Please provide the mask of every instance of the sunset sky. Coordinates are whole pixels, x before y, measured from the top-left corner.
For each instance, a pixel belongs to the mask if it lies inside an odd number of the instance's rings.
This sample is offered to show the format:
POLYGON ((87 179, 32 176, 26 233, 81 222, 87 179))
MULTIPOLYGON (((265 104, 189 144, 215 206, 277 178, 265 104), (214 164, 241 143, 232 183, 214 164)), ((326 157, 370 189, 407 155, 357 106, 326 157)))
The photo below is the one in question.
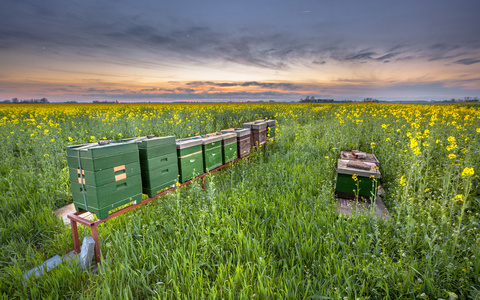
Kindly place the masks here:
POLYGON ((209 0, 72 1, 58 0, 2 0, 0 4, 0 101, 13 98, 26 99, 47 97, 50 102, 106 100, 130 101, 219 100, 259 100, 296 101, 308 95, 318 98, 349 99, 377 98, 383 100, 435 100, 480 96, 480 0, 405 0, 401 1, 317 0, 257 0, 253 1, 209 0))

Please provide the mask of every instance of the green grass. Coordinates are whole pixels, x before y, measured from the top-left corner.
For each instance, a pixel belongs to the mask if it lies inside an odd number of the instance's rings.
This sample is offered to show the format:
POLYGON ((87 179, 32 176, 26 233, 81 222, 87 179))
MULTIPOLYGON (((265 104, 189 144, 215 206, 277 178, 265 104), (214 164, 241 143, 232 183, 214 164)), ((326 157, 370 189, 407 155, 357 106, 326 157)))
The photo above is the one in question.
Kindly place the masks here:
MULTIPOLYGON (((291 299, 358 298, 362 299, 399 298, 478 298, 480 282, 480 205, 478 174, 480 170, 480 111, 478 106, 450 105, 372 105, 253 104, 249 105, 197 105, 186 108, 178 105, 118 106, 23 106, 21 110, 14 106, 0 107, 0 126, 1 152, 5 157, 0 163, 0 199, 1 203, 0 232, 0 291, 6 298, 102 298, 106 299, 157 298, 291 299), (263 117, 277 119, 277 140, 251 155, 250 165, 246 159, 207 177, 205 190, 196 182, 99 226, 103 262, 99 274, 83 272, 75 265, 65 264, 23 286, 18 276, 54 255, 63 254, 73 249, 70 230, 54 217, 53 210, 71 202, 65 156, 65 145, 89 142, 91 137, 116 139, 152 133, 182 137, 233 127, 263 117), (387 193, 384 201, 392 216, 391 221, 375 220, 368 213, 347 218, 337 215, 333 185, 336 163, 341 151, 352 149, 374 152, 380 160, 382 178, 387 193), (466 167, 474 167, 475 176, 461 176, 466 167), (447 150, 449 136, 455 137, 455 149, 447 150), (464 202, 454 198, 461 193, 464 202), (31 116, 36 122, 23 121, 31 116)), ((90 235, 90 231, 80 226, 80 236, 90 235)))

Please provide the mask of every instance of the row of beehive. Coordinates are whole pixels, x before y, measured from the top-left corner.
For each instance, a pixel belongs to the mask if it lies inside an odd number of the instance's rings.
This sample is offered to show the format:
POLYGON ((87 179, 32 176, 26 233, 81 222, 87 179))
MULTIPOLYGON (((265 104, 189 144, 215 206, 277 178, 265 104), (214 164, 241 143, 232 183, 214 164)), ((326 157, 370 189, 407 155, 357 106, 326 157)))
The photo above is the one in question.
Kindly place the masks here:
POLYGON ((86 210, 96 214, 99 219, 107 218, 109 211, 132 201, 142 202, 142 192, 150 197, 156 195, 158 191, 174 184, 178 181, 182 183, 234 160, 238 157, 242 158, 248 155, 252 146, 264 144, 267 138, 267 129, 272 140, 275 136, 275 120, 259 120, 243 124, 244 128, 228 129, 215 133, 183 139, 176 140, 174 136, 162 137, 149 136, 122 140, 119 144, 115 142, 110 143, 101 141, 97 143, 67 147, 67 158, 74 206, 77 211, 86 210))

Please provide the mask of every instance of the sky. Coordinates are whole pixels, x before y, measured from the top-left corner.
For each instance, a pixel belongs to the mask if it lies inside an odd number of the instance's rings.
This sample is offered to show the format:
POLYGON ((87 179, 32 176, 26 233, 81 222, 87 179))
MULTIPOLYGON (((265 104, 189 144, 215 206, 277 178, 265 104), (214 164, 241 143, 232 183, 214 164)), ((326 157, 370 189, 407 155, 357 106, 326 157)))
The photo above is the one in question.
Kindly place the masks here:
POLYGON ((239 101, 254 100, 296 101, 307 96, 338 100, 347 99, 360 100, 368 97, 384 100, 441 100, 453 98, 480 97, 480 0, 373 0, 201 0, 101 0, 66 1, 62 0, 1 0, 0 5, 0 100, 41 98, 46 97, 50 102, 67 101, 117 100, 121 102, 199 100, 239 101))

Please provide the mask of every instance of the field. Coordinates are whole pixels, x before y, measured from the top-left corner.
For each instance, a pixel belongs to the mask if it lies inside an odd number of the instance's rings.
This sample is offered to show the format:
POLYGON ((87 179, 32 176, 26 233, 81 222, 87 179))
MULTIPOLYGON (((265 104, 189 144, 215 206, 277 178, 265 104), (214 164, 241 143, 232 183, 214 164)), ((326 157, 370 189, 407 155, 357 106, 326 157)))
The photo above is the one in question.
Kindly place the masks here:
MULTIPOLYGON (((113 105, 0 105, 0 248, 0 293, 6 298, 53 298, 126 299, 138 298, 301 299, 349 299, 414 298, 433 299, 480 298, 480 200, 479 191, 480 155, 480 106, 469 104, 426 105, 376 104, 274 104, 113 105), (208 176, 205 190, 197 182, 101 225, 99 229, 103 261, 100 273, 83 272, 74 264, 63 264, 48 274, 22 285, 21 275, 56 254, 62 255, 73 249, 70 228, 54 217, 53 210, 72 202, 66 162, 66 146, 106 139, 119 139, 150 134, 184 137, 216 131, 261 118, 277 120, 277 140, 267 145, 266 151, 253 151, 250 164, 244 159, 233 166, 208 176), (348 218, 337 215, 333 181, 340 151, 353 149, 373 152, 379 159, 386 194, 384 201, 392 217, 390 221, 374 220, 370 214, 361 214, 348 218)), ((91 231, 79 226, 81 239, 91 231)))

